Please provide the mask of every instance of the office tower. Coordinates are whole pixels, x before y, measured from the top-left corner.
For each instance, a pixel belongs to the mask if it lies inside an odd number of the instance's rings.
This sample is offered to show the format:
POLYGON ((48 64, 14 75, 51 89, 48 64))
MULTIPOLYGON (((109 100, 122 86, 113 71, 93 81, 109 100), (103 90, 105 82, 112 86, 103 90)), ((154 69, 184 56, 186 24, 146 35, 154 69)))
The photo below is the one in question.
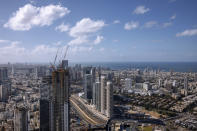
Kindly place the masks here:
POLYGON ((107 98, 106 103, 107 103, 106 106, 106 116, 110 118, 112 117, 113 113, 113 87, 112 83, 108 81, 107 83, 106 90, 107 90, 106 93, 107 98))
POLYGON ((90 74, 85 74, 85 75, 84 79, 85 77, 84 82, 84 94, 85 98, 89 103, 91 101, 93 92, 93 87, 92 83, 93 85, 92 80, 92 75, 90 74))
POLYGON ((34 75, 35 79, 38 79, 38 68, 36 66, 35 71, 35 77, 34 75))
POLYGON ((92 97, 93 95, 92 104, 96 106, 96 94, 97 96, 96 87, 96 83, 93 83, 93 92, 92 97))
POLYGON ((90 103, 93 98, 92 94, 93 96, 93 83, 95 80, 95 70, 91 67, 87 67, 83 69, 83 75, 84 89, 84 96, 87 101, 88 102, 90 103))
POLYGON ((101 113, 105 114, 106 104, 106 88, 105 90, 106 84, 106 77, 105 76, 101 76, 101 113))
POLYGON ((91 69, 92 81, 92 83, 95 83, 96 79, 96 69, 97 68, 93 67, 91 69))
POLYGON ((93 103, 98 111, 101 111, 101 85, 99 81, 97 81, 97 82, 93 84, 93 103))
POLYGON ((68 60, 62 60, 62 67, 63 69, 67 69, 68 67, 68 60))
POLYGON ((3 84, 1 85, 0 86, 0 101, 6 102, 8 98, 8 88, 3 84))
POLYGON ((52 72, 52 88, 50 102, 49 106, 50 108, 50 130, 53 131, 69 131, 70 129, 70 121, 69 108, 70 110, 69 99, 70 94, 69 91, 70 85, 69 70, 67 69, 59 69, 52 72))
POLYGON ((28 131, 28 115, 27 108, 23 107, 16 107, 14 113, 14 131, 28 131))
POLYGON ((15 72, 14 71, 14 65, 12 65, 12 69, 11 74, 13 78, 15 72))
POLYGON ((8 79, 8 71, 7 67, 0 67, 0 83, 1 83, 6 80, 8 79))
POLYGON ((158 84, 159 87, 163 86, 162 85, 162 79, 159 79, 158 84))
POLYGON ((132 80, 130 78, 126 78, 125 81, 125 88, 128 90, 132 88, 132 80))
POLYGON ((188 90, 188 78, 186 76, 184 79, 184 89, 187 90, 188 90))
POLYGON ((49 105, 50 91, 52 84, 52 77, 50 76, 45 76, 44 78, 43 76, 42 84, 40 86, 40 131, 48 131, 49 129, 49 105))

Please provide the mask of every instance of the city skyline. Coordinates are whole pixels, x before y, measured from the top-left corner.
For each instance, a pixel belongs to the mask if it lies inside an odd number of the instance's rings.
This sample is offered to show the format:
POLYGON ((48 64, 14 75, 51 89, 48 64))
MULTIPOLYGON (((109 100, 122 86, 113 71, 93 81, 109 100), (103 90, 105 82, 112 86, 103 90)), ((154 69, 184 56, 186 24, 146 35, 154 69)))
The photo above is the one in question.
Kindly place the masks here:
POLYGON ((131 1, 127 0, 123 2, 119 0, 117 1, 92 0, 82 1, 71 0, 65 1, 38 1, 34 0, 14 1, 9 0, 5 1, 1 1, 0 8, 0 63, 15 62, 41 62, 45 63, 52 62, 59 47, 64 47, 59 50, 59 58, 62 51, 63 53, 67 45, 70 46, 67 59, 71 60, 71 62, 84 61, 94 62, 99 61, 152 61, 156 62, 163 61, 185 61, 183 62, 193 61, 197 62, 197 46, 195 42, 197 41, 197 19, 195 15, 197 1, 193 0, 188 1, 182 0, 170 0, 154 1, 143 0, 139 1, 135 0, 131 1))

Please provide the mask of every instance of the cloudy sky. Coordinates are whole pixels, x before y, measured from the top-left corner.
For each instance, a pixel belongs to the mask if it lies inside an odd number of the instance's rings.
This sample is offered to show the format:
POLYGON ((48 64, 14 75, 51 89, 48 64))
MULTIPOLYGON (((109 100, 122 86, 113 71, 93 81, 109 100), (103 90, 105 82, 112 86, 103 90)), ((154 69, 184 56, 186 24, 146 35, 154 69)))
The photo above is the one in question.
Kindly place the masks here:
POLYGON ((67 47, 69 46, 67 57, 71 62, 80 62, 84 61, 88 62, 95 61, 197 61, 197 18, 196 14, 197 10, 196 6, 197 2, 196 0, 53 0, 1 0, 0 7, 0 63, 15 62, 50 62, 54 60, 55 55, 58 49, 58 60, 63 59, 67 47))

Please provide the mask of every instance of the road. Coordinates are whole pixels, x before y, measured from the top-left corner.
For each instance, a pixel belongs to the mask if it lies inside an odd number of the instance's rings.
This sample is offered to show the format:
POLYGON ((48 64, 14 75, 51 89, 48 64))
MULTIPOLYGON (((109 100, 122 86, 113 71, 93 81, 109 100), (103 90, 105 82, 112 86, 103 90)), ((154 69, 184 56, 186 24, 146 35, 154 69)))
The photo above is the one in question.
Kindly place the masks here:
POLYGON ((77 112, 80 117, 89 124, 93 125, 91 126, 97 126, 98 128, 98 125, 105 125, 107 121, 96 115, 96 113, 95 113, 91 110, 88 109, 86 105, 83 105, 85 104, 81 102, 78 97, 72 95, 70 98, 70 101, 71 105, 77 112))

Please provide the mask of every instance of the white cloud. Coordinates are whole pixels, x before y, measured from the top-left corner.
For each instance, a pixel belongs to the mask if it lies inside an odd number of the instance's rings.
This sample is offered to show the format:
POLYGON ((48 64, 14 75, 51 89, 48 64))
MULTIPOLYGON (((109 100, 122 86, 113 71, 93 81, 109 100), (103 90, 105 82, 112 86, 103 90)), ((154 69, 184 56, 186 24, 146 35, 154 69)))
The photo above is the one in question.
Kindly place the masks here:
POLYGON ((139 22, 136 22, 133 21, 129 22, 124 25, 124 29, 126 30, 130 30, 138 28, 139 24, 139 22))
POLYGON ((85 34, 84 36, 80 36, 76 37, 68 43, 70 44, 68 45, 80 45, 86 43, 90 42, 89 41, 87 36, 85 34))
POLYGON ((49 46, 51 45, 47 45, 41 44, 43 45, 39 45, 34 48, 31 52, 32 55, 42 55, 40 56, 44 55, 48 55, 56 52, 57 51, 57 47, 49 46))
MULTIPOLYGON (((58 57, 56 63, 60 61, 59 60, 63 58, 65 49, 67 45, 62 45, 62 46, 58 44, 58 45, 51 44, 49 45, 43 44, 37 45, 31 48, 27 48, 21 43, 17 41, 10 41, 9 43, 3 46, 0 46, 0 63, 15 62, 45 62, 50 63, 48 62, 53 62, 54 60, 55 55, 59 47, 59 50, 58 57)), ((68 56, 72 57, 73 59, 73 55, 82 56, 88 52, 94 51, 93 50, 93 46, 74 45, 70 47, 68 51, 68 56)), ((59 43, 58 41, 57 43, 59 43)))
POLYGON ((104 38, 105 37, 101 36, 98 35, 94 41, 94 44, 99 44, 104 38))
MULTIPOLYGON (((76 25, 71 28, 69 32, 69 35, 74 38, 74 39, 69 42, 69 45, 76 45, 87 44, 91 41, 89 40, 91 37, 95 37, 97 32, 102 29, 105 25, 104 21, 102 20, 93 20, 89 18, 85 18, 81 19, 78 23, 77 21, 76 25)), ((95 41, 91 42, 91 43, 95 43, 93 42, 95 41)), ((101 39, 103 38, 98 38, 101 39)))
POLYGON ((170 19, 173 20, 176 18, 176 14, 175 14, 171 16, 170 19))
POLYGON ((150 22, 146 22, 144 26, 146 28, 150 28, 157 25, 157 22, 155 21, 148 21, 150 22))
POLYGON ((7 43, 11 41, 8 40, 0 40, 0 43, 7 43))
POLYGON ((113 23, 115 24, 119 24, 121 22, 118 20, 114 20, 113 23))
POLYGON ((48 26, 52 24, 55 20, 64 16, 70 13, 70 10, 66 9, 68 8, 63 7, 60 5, 51 5, 39 7, 34 6, 30 4, 26 4, 26 5, 20 8, 15 12, 14 12, 12 16, 8 21, 8 22, 4 24, 4 27, 9 28, 13 30, 21 31, 30 30, 32 27, 37 26, 48 26))
POLYGON ((176 34, 177 37, 186 36, 192 36, 197 35, 197 29, 189 29, 191 30, 186 30, 182 32, 176 34))
POLYGON ((75 37, 76 37, 83 35, 87 35, 87 34, 96 32, 103 28, 105 25, 104 21, 103 20, 99 20, 95 21, 90 19, 91 18, 83 18, 83 19, 78 22, 77 22, 75 26, 71 28, 70 33, 69 31, 70 36, 75 37))
POLYGON ((93 50, 93 47, 92 46, 88 47, 90 46, 73 46, 69 48, 69 54, 71 54, 75 55, 83 52, 87 52, 88 51, 89 52, 93 50))
POLYGON ((67 32, 69 29, 69 25, 67 23, 66 25, 63 23, 61 24, 54 29, 57 31, 59 30, 61 32, 67 32))
POLYGON ((151 10, 149 8, 145 8, 145 6, 141 5, 142 6, 137 6, 136 9, 132 12, 135 14, 143 14, 151 10))
POLYGON ((23 60, 24 62, 26 57, 27 58, 28 53, 25 48, 20 46, 20 42, 14 41, 15 42, 11 42, 7 45, 2 47, 0 47, 0 56, 1 62, 6 62, 13 61, 17 62, 18 60, 18 62, 23 60))
POLYGON ((173 24, 170 22, 165 22, 167 23, 163 23, 163 27, 165 28, 171 26, 173 24))

